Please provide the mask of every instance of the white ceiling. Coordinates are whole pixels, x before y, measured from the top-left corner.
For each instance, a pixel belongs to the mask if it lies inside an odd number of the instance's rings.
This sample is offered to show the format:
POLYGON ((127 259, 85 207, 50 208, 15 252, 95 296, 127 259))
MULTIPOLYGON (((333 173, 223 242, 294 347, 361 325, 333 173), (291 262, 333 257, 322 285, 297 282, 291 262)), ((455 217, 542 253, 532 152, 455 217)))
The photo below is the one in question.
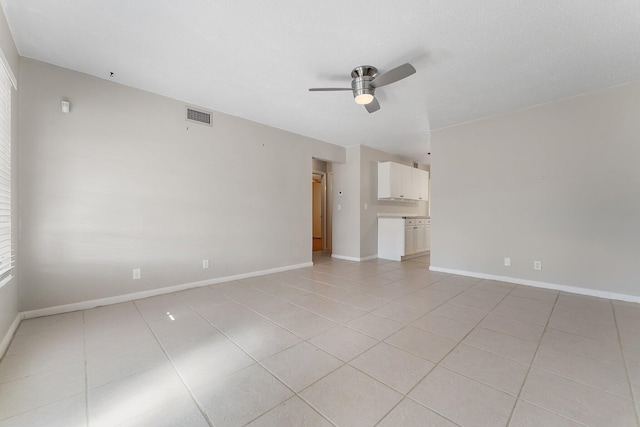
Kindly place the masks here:
POLYGON ((541 0, 531 1, 421 0, 225 1, 203 0, 0 0, 21 55, 107 79, 112 71, 117 82, 343 146, 362 144, 425 162, 430 130, 640 79, 640 0, 541 0), (418 72, 405 80, 377 90, 382 110, 372 114, 354 103, 350 92, 307 92, 308 87, 350 86, 350 71, 357 65, 374 65, 382 72, 409 61, 418 72))

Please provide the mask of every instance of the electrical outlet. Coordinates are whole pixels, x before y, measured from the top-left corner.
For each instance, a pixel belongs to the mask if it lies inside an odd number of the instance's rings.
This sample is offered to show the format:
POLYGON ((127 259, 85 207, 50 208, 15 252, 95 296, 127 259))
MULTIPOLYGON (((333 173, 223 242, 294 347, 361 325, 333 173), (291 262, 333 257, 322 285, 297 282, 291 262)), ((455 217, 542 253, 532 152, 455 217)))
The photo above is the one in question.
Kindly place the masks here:
POLYGON ((541 270, 541 261, 534 261, 534 270, 541 270))
POLYGON ((341 209, 341 204, 338 204, 337 207, 338 211, 342 210, 341 209))
POLYGON ((206 259, 202 261, 202 265, 203 269, 208 269, 209 267, 209 261, 210 260, 206 259))
POLYGON ((367 210, 368 209, 368 205, 366 202, 364 205, 364 210, 367 210))
POLYGON ((136 280, 141 279, 141 270, 140 268, 136 268, 134 269, 133 270, 133 279, 136 280))
POLYGON ((509 257, 505 257, 504 260, 504 266, 509 266, 511 265, 511 261, 509 257))

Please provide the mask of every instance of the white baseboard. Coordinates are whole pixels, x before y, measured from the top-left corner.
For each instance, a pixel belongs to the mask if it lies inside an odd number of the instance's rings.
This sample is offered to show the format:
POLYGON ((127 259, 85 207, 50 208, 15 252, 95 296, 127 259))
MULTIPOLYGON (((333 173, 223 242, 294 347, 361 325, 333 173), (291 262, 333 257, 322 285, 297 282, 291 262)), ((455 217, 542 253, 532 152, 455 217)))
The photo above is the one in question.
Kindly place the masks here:
POLYGON ((344 260, 359 262, 366 261, 378 258, 378 254, 365 257, 360 258, 356 257, 352 257, 334 254, 330 256, 333 258, 344 260))
POLYGON ((7 350, 16 331, 22 319, 21 313, 18 313, 9 328, 5 335, 0 342, 0 358, 2 358, 7 350))
POLYGON ((460 270, 430 266, 429 269, 433 271, 453 274, 484 279, 493 280, 517 284, 534 287, 561 291, 583 295, 616 300, 640 303, 640 296, 635 296, 631 295, 598 290, 573 286, 543 282, 526 279, 504 276, 494 275, 460 270))
POLYGON ((62 305, 21 312, 20 314, 23 319, 26 319, 89 309, 101 306, 116 304, 184 290, 194 288, 212 285, 225 282, 242 279, 313 266, 313 262, 304 263, 234 275, 166 287, 150 290, 115 296, 62 305))

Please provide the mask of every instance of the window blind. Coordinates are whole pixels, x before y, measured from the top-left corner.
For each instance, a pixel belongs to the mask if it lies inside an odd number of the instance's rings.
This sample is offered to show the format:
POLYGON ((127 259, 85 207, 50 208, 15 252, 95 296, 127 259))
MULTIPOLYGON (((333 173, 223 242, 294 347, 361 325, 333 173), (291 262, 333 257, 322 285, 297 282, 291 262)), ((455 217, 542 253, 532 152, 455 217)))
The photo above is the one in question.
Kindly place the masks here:
POLYGON ((4 73, 0 71, 0 284, 6 281, 11 274, 13 263, 13 256, 11 236, 11 94, 12 84, 10 78, 4 73))

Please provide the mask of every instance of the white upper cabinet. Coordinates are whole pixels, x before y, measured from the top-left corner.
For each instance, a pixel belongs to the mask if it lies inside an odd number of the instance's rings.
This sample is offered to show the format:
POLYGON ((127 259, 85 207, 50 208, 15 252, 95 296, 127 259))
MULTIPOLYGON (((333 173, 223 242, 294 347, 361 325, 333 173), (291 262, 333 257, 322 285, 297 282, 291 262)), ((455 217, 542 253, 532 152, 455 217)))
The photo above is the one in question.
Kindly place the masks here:
POLYGON ((402 165, 397 163, 389 162, 380 162, 378 165, 378 198, 404 198, 402 180, 402 165))
POLYGON ((428 188, 429 188, 428 182, 429 178, 429 173, 430 172, 415 168, 411 168, 412 176, 412 180, 417 200, 425 201, 429 200, 428 188))
POLYGON ((393 162, 378 162, 378 199, 424 200, 428 200, 428 172, 397 163, 393 162))
POLYGON ((404 165, 400 165, 401 166, 402 184, 402 191, 403 193, 402 198, 409 200, 417 200, 418 194, 414 181, 413 168, 404 165))

